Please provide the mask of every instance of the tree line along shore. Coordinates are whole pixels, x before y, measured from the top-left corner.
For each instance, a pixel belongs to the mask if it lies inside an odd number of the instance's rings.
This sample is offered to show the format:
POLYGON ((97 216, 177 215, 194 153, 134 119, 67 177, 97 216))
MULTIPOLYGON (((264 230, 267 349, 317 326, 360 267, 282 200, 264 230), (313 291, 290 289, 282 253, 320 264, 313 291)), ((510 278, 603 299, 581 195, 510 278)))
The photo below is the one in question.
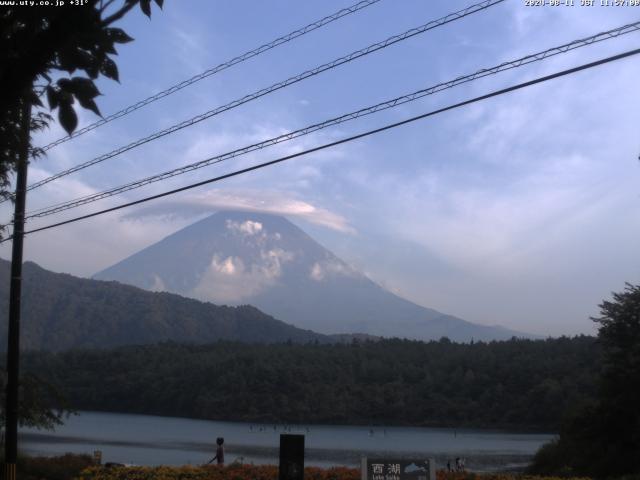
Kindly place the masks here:
POLYGON ((267 345, 225 342, 203 345, 168 343, 103 350, 77 350, 57 353, 31 352, 24 355, 24 370, 46 380, 59 391, 73 409, 188 417, 205 419, 274 423, 319 423, 508 428, 523 430, 557 431, 567 410, 594 397, 600 347, 593 336, 566 338, 459 344, 446 340, 423 342, 396 339, 333 345, 288 343, 267 345))

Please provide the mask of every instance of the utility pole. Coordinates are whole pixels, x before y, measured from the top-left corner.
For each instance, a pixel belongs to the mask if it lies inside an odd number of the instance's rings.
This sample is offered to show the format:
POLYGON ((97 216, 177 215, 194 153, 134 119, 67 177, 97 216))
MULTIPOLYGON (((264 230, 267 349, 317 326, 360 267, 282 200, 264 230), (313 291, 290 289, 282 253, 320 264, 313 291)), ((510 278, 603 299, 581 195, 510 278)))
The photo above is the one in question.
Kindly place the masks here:
POLYGON ((5 463, 4 480, 16 480, 17 444, 18 412, 19 370, 21 295, 25 206, 26 202, 27 173, 29 156, 30 136, 31 105, 28 95, 24 95, 21 111, 21 144, 16 169, 16 184, 14 217, 12 243, 12 255, 10 289, 7 360, 7 380, 5 413, 6 417, 5 427, 6 431, 5 440, 5 463))

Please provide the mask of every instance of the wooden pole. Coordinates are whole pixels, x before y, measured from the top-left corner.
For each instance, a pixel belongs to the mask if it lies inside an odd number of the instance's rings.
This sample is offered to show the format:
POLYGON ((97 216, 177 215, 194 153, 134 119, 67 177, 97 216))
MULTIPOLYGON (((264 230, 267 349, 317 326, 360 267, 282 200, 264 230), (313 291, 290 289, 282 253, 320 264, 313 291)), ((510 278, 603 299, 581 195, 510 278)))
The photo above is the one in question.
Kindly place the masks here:
POLYGON ((24 104, 21 113, 21 126, 22 132, 21 147, 16 168, 16 180, 15 203, 12 245, 12 255, 10 289, 7 361, 7 378, 5 411, 6 419, 5 426, 6 430, 5 443, 5 480, 16 480, 18 414, 19 368, 21 299, 24 223, 30 136, 31 104, 26 95, 23 99, 24 104))

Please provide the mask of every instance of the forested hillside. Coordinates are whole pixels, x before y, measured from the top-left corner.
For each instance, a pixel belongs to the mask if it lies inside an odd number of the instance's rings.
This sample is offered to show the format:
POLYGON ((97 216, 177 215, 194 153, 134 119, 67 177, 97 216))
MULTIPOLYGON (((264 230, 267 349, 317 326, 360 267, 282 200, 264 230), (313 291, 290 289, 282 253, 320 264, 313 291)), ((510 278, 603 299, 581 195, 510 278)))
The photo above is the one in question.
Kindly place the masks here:
MULTIPOLYGON (((39 349, 56 351, 72 348, 104 348, 125 345, 155 343, 168 340, 199 343, 227 340, 251 342, 305 342, 316 340, 323 342, 331 341, 328 337, 291 326, 272 317, 251 306, 229 307, 215 305, 166 293, 150 292, 115 282, 107 282, 80 278, 48 271, 31 262, 25 262, 23 270, 21 344, 23 349, 39 349)), ((8 305, 9 262, 0 259, 0 349, 6 349, 6 332, 8 305)))
POLYGON ((24 357, 25 368, 60 386, 76 409, 155 414, 224 420, 242 420, 254 422, 391 424, 403 425, 476 426, 556 430, 567 407, 574 408, 594 395, 594 380, 598 363, 599 349, 594 338, 581 336, 574 338, 458 344, 445 340, 429 343, 395 340, 353 343, 344 345, 292 344, 256 345, 223 342, 210 345, 190 346, 171 343, 100 351, 76 351, 60 353, 31 353, 24 357))

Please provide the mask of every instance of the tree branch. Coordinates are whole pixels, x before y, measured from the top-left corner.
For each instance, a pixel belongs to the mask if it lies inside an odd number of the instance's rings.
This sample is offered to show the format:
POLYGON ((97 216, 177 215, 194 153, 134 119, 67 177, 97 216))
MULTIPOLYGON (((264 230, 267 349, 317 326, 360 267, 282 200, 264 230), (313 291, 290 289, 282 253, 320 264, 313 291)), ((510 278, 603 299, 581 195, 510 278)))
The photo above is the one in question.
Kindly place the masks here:
POLYGON ((102 21, 102 26, 109 26, 109 25, 125 16, 137 3, 137 1, 131 2, 121 8, 113 14, 102 21))
POLYGON ((113 4, 115 0, 107 0, 106 3, 102 4, 102 0, 101 0, 101 4, 100 11, 102 13, 112 4, 113 4))

